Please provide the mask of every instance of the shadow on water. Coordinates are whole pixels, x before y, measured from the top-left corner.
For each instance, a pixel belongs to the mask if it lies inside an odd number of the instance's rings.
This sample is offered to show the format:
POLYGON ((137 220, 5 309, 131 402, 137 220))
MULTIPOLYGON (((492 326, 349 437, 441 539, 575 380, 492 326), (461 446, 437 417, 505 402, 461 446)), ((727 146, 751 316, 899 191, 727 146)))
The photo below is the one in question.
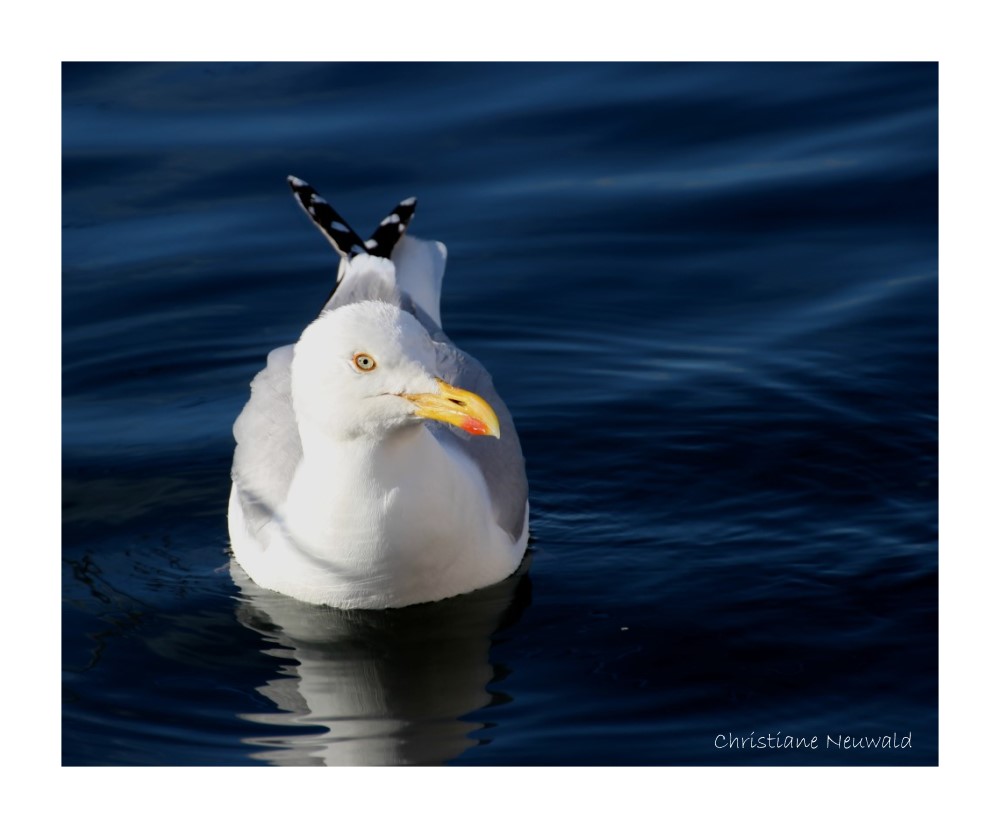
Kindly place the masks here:
POLYGON ((243 714, 245 719, 290 735, 247 738, 244 743, 259 750, 251 757, 276 765, 371 765, 440 764, 458 756, 477 743, 475 732, 483 726, 467 716, 475 711, 504 701, 490 685, 504 674, 503 668, 491 662, 491 636, 516 622, 531 601, 527 558, 517 573, 498 585, 449 600, 389 611, 347 611, 311 605, 262 589, 252 582, 234 560, 230 571, 240 591, 237 621, 262 636, 264 653, 286 661, 279 675, 256 689, 279 709, 275 712, 243 714))

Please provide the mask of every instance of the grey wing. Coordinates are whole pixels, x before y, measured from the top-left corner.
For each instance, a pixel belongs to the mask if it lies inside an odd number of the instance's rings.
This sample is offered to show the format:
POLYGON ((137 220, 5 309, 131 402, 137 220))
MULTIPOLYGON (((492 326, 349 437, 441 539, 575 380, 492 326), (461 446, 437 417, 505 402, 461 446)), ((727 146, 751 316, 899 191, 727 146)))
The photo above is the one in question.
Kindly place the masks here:
POLYGON ((251 381, 251 396, 232 428, 237 445, 234 455, 232 475, 248 531, 262 544, 266 544, 269 525, 286 497, 294 474, 302 455, 301 443, 291 402, 290 383, 290 368, 294 345, 287 345, 268 354, 267 366, 251 381))
POLYGON ((442 429, 440 433, 442 439, 450 440, 469 456, 478 466, 487 484, 497 523, 515 540, 519 538, 523 530, 528 491, 528 486, 521 447, 510 412, 494 388, 492 377, 478 361, 454 345, 441 330, 433 334, 438 353, 438 366, 442 379, 449 383, 473 392, 484 398, 494 409, 500 423, 500 440, 470 436, 451 428, 442 429))

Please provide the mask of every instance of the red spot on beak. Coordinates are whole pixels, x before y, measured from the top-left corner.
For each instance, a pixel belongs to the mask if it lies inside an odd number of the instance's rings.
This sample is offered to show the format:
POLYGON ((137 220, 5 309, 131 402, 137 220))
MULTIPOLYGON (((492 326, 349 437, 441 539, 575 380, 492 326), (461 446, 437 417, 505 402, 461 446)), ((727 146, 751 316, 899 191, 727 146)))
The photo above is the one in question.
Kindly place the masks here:
POLYGON ((489 434, 489 430, 485 423, 472 417, 466 416, 459 425, 465 431, 471 434, 480 436, 489 434))

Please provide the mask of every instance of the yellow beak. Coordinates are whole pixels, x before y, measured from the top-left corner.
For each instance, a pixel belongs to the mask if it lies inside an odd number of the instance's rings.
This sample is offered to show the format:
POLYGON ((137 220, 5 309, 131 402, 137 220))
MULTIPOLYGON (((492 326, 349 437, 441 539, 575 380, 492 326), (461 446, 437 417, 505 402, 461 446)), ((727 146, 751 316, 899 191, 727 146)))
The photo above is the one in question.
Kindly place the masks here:
POLYGON ((418 416, 448 423, 456 426, 473 435, 491 436, 499 439, 500 431, 498 418, 491 406, 481 397, 471 392, 450 385, 438 378, 439 394, 422 394, 400 395, 414 403, 417 407, 414 413, 418 416))

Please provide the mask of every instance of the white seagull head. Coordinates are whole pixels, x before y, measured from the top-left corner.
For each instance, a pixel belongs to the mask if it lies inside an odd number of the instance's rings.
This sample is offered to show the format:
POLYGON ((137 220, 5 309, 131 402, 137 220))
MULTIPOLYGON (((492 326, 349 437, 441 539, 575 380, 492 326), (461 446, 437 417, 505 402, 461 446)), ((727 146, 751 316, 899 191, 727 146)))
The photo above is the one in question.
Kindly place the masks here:
POLYGON ((425 328, 409 313, 382 301, 362 301, 327 311, 307 327, 296 344, 291 369, 292 398, 297 417, 315 427, 330 440, 341 441, 361 438, 382 439, 398 429, 417 426, 432 420, 448 423, 474 435, 500 437, 497 415, 485 400, 469 391, 449 385, 439 376, 436 346, 425 328))

